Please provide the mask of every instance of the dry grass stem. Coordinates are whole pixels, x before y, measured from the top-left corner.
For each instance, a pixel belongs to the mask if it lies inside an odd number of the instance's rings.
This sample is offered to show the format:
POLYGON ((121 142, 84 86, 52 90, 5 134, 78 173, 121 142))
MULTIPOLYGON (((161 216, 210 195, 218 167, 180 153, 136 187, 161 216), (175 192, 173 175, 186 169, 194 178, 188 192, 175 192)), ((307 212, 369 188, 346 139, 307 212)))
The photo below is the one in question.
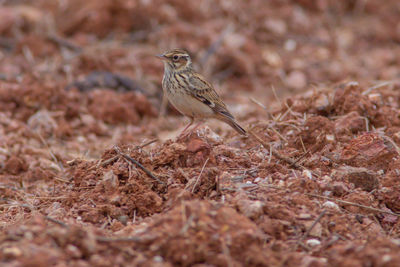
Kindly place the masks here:
POLYGON ((205 167, 209 160, 209 158, 207 158, 207 159, 203 165, 202 169, 201 169, 200 173, 197 178, 195 184, 194 184, 191 192, 194 193, 194 191, 198 183, 203 172, 205 167))
POLYGON ((313 194, 306 193, 305 195, 309 196, 314 197, 325 199, 338 202, 338 203, 350 205, 366 209, 372 211, 384 213, 400 217, 400 214, 389 211, 384 210, 356 203, 342 200, 334 198, 324 196, 313 194))

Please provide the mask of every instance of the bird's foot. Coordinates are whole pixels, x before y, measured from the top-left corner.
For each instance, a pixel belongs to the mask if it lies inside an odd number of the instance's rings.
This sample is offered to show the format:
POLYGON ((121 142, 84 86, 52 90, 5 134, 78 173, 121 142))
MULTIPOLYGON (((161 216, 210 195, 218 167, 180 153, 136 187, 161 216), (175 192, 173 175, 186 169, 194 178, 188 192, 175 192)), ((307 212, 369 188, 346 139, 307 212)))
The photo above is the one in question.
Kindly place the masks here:
POLYGON ((176 141, 180 142, 178 141, 183 141, 190 138, 194 131, 192 130, 188 131, 184 131, 180 133, 176 140, 176 141))

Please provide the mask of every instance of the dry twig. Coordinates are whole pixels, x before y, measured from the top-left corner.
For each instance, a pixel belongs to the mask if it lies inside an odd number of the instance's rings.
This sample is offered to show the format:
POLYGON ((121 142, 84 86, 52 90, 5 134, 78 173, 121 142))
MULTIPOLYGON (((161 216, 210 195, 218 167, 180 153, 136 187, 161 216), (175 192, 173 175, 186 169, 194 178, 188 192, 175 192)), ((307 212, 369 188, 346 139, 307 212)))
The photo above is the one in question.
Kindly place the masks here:
MULTIPOLYGON (((326 210, 323 210, 319 216, 315 219, 313 223, 306 231, 302 237, 298 240, 296 244, 296 249, 297 247, 297 246, 301 245, 303 240, 309 235, 312 230, 316 225, 322 218, 326 213, 326 210)), ((307 249, 309 248, 307 247, 306 247, 307 249)))
POLYGON ((96 168, 100 167, 100 166, 104 167, 115 160, 120 156, 117 155, 115 156, 103 161, 100 160, 96 166, 96 168))
POLYGON ((209 158, 207 158, 207 159, 203 165, 202 169, 201 169, 200 173, 197 178, 195 184, 194 184, 191 192, 194 193, 194 191, 198 183, 203 172, 205 167, 209 160, 209 158))
POLYGON ((66 228, 69 226, 63 222, 60 221, 48 216, 45 216, 45 219, 49 221, 59 225, 65 228, 66 228))
POLYGON ((49 40, 55 43, 61 47, 64 47, 69 49, 75 52, 81 52, 82 50, 83 49, 79 46, 73 43, 68 40, 62 38, 56 35, 52 34, 51 34, 47 36, 48 40, 49 40))
POLYGON ((384 213, 400 217, 400 214, 389 211, 384 210, 367 206, 360 204, 352 202, 341 200, 329 197, 314 194, 306 193, 304 194, 308 196, 315 197, 325 199, 338 202, 342 204, 345 204, 354 206, 367 209, 372 211, 384 213))
POLYGON ((383 82, 376 84, 378 85, 373 86, 362 92, 362 95, 367 95, 372 92, 371 91, 382 88, 383 87, 387 87, 385 86, 392 85, 393 83, 393 81, 385 81, 383 82))
POLYGON ((110 242, 139 242, 142 240, 138 237, 112 237, 96 236, 96 240, 99 242, 105 242, 103 243, 110 242))
POLYGON ((138 145, 134 148, 138 149, 141 149, 145 147, 158 141, 158 139, 155 139, 151 140, 141 145, 138 145))
POLYGON ((138 167, 143 171, 151 178, 157 181, 158 183, 166 185, 164 184, 166 183, 162 181, 153 174, 140 163, 128 155, 121 152, 122 151, 118 148, 120 147, 114 147, 114 150, 120 155, 138 167))

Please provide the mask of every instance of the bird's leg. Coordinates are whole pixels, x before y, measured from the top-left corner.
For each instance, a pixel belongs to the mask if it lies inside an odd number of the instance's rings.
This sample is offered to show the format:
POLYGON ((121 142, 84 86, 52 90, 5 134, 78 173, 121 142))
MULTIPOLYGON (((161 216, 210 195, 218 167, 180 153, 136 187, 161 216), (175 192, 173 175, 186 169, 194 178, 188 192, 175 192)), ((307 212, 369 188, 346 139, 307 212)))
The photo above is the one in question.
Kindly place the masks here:
POLYGON ((180 138, 187 136, 183 134, 187 131, 187 130, 193 123, 194 122, 194 118, 192 117, 190 117, 190 121, 188 125, 183 129, 179 136, 179 138, 180 138))
MULTIPOLYGON (((184 130, 180 135, 178 139, 181 140, 184 138, 189 137, 199 126, 203 124, 204 121, 199 121, 197 124, 188 131, 184 132, 184 130)), ((188 125, 190 125, 194 122, 192 121, 190 121, 192 122, 188 125)), ((185 129, 186 130, 188 127, 185 128, 185 129)))
POLYGON ((199 126, 201 126, 204 122, 205 121, 201 120, 190 130, 191 133, 196 130, 199 126))

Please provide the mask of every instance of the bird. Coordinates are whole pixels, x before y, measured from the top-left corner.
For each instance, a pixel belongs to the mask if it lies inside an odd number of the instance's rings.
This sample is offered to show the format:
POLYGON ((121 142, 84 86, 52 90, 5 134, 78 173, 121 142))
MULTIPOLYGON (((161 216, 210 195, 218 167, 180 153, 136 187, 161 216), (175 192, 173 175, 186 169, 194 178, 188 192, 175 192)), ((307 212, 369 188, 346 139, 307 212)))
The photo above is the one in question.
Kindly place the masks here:
POLYGON ((185 127, 179 136, 182 137, 191 133, 208 118, 213 118, 223 122, 231 126, 235 131, 244 136, 247 136, 247 131, 239 125, 211 84, 200 74, 195 71, 193 67, 191 58, 187 51, 180 49, 173 49, 156 56, 164 62, 164 73, 162 81, 162 88, 170 103, 182 114, 188 117, 190 120, 189 124, 185 127), (192 125, 195 120, 200 120, 189 132, 185 132, 192 125))

